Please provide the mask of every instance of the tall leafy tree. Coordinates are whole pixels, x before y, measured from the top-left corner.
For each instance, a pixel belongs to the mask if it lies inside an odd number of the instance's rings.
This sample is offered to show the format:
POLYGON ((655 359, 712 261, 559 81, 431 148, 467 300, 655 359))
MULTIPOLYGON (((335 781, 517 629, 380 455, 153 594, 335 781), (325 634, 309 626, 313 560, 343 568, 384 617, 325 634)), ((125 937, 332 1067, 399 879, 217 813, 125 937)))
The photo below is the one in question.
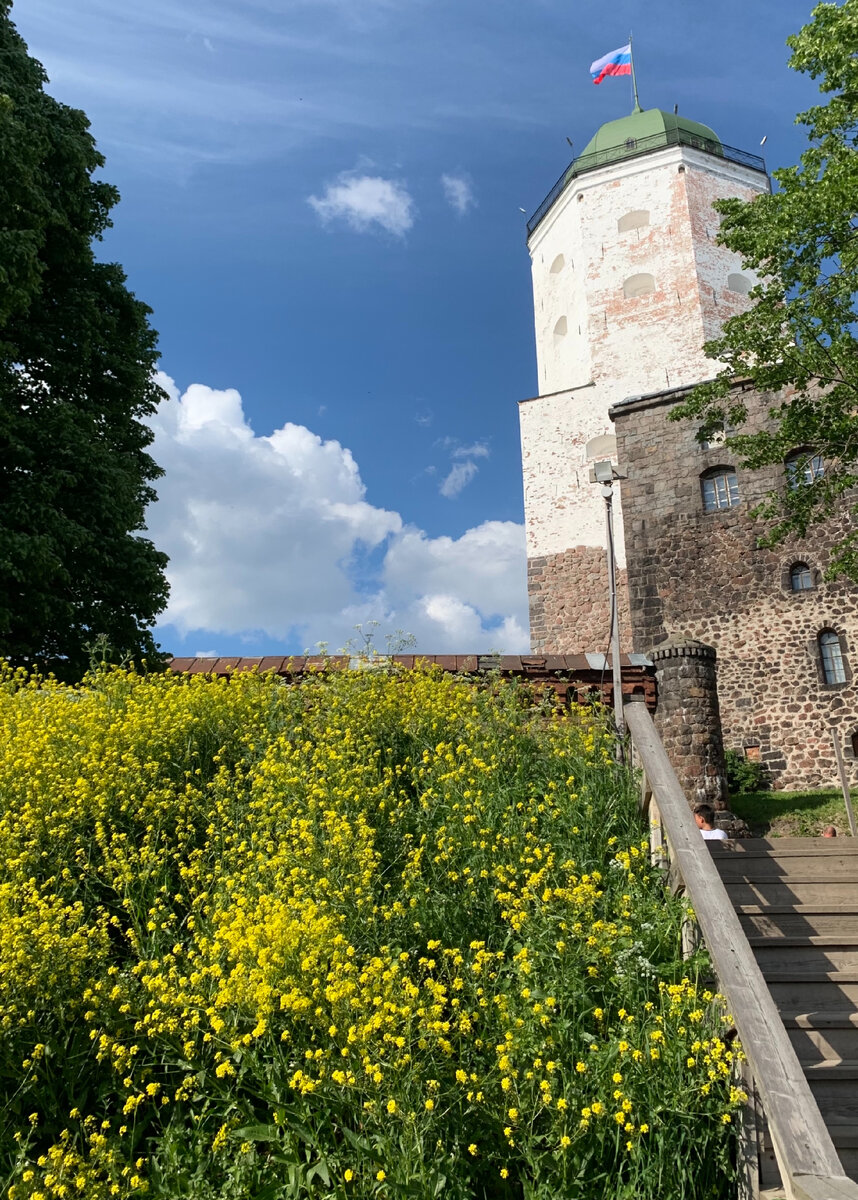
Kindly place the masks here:
MULTIPOLYGON (((701 417, 711 426, 723 420, 739 427, 748 415, 735 379, 749 379, 759 391, 773 394, 769 427, 761 432, 740 431, 728 440, 749 468, 781 463, 798 448, 824 458, 825 474, 798 470, 761 508, 761 515, 769 519, 771 544, 793 535, 804 536, 813 522, 854 510, 854 497, 848 495, 858 482, 858 343, 856 339, 858 264, 858 0, 845 0, 843 4, 823 3, 813 9, 810 22, 788 41, 791 67, 816 79, 826 101, 798 115, 795 122, 806 127, 809 143, 796 166, 775 171, 776 189, 751 201, 725 200, 716 205, 722 216, 720 242, 742 254, 744 266, 758 273, 760 282, 751 290, 752 308, 726 322, 720 337, 706 344, 706 353, 722 365, 716 379, 698 388, 677 415, 701 417)), ((832 559, 831 574, 843 573, 858 581, 858 533, 849 531, 845 530, 832 559)))
POLYGON ((143 421, 163 396, 153 380, 157 337, 148 322, 150 310, 131 294, 119 265, 97 261, 92 248, 110 225, 110 211, 119 198, 114 186, 92 177, 103 164, 84 113, 60 103, 45 92, 46 73, 30 55, 10 19, 10 0, 0 0, 0 653, 14 660, 44 663, 74 675, 87 666, 91 643, 109 644, 115 654, 156 657, 151 625, 166 603, 165 557, 141 534, 146 504, 155 497, 151 484, 161 472, 147 452, 152 435, 143 421))

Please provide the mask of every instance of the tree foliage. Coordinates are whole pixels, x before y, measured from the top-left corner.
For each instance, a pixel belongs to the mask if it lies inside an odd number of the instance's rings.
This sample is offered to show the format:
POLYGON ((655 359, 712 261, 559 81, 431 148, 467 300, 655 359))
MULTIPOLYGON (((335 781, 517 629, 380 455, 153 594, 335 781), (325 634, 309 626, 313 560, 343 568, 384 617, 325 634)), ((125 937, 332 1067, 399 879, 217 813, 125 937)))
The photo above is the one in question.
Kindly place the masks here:
MULTIPOLYGON (((721 335, 704 348, 722 367, 714 380, 696 389, 677 417, 703 416, 709 428, 722 421, 739 427, 748 415, 741 393, 734 385, 736 377, 749 380, 759 392, 773 394, 769 426, 760 432, 739 432, 727 440, 749 469, 784 462, 790 453, 802 448, 824 457, 825 473, 806 485, 780 488, 761 506, 760 514, 772 521, 768 542, 775 543, 789 536, 804 536, 812 523, 845 511, 850 505, 849 491, 858 483, 858 348, 855 337, 858 236, 858 0, 847 0, 843 4, 821 3, 813 9, 811 22, 787 40, 792 52, 789 66, 818 80, 825 102, 797 115, 796 122, 806 127, 809 143, 797 165, 775 171, 776 190, 747 202, 730 198, 715 205, 723 217, 719 241, 742 255, 744 268, 756 272, 759 282, 751 289, 752 308, 726 321, 721 335)), ((836 547, 829 574, 844 573, 858 580, 858 533, 845 536, 836 547)))
POLYGON ((119 265, 97 261, 92 248, 110 225, 110 210, 119 198, 115 187, 92 176, 103 164, 84 113, 56 101, 43 90, 47 79, 41 64, 30 57, 9 16, 9 4, 0 0, 0 489, 0 653, 13 659, 51 663, 73 675, 88 662, 87 645, 99 640, 124 654, 153 656, 158 653, 149 628, 166 603, 165 556, 136 531, 143 529, 145 505, 155 496, 151 483, 161 472, 146 451, 152 435, 141 419, 153 412, 162 394, 153 381, 157 337, 148 322, 149 309, 131 294, 119 265))

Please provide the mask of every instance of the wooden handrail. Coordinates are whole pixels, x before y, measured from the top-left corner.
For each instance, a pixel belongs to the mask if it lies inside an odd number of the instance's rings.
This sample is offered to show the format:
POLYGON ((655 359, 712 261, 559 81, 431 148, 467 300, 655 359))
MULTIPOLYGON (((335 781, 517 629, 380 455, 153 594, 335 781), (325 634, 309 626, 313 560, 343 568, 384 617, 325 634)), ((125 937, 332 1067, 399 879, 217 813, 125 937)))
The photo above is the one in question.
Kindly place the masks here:
POLYGON ((720 990, 725 995, 762 1100, 784 1186, 792 1200, 858 1200, 858 1184, 847 1178, 801 1066, 739 920, 645 705, 627 701, 624 712, 633 743, 657 803, 669 846, 672 867, 680 874, 717 975, 720 990))

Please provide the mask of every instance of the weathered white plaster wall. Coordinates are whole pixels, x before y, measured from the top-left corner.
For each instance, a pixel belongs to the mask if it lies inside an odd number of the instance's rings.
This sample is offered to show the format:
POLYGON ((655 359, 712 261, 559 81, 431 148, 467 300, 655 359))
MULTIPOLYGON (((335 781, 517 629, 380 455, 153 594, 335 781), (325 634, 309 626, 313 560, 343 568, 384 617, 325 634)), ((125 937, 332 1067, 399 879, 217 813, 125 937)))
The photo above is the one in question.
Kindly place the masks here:
MULTIPOLYGON (((742 272, 739 257, 714 242, 719 220, 711 201, 726 196, 749 198, 769 186, 760 173, 684 146, 673 146, 585 174, 571 181, 531 238, 539 396, 521 403, 520 414, 528 557, 551 556, 576 546, 605 546, 604 506, 599 487, 589 482, 589 461, 612 456, 602 447, 588 458, 587 443, 613 432, 607 409, 627 396, 686 385, 710 377, 717 368, 702 352, 702 342, 713 336, 725 318, 748 304, 745 296, 727 289, 728 274, 742 272), (650 294, 627 298, 622 285, 633 275, 651 274, 655 287, 650 294), (647 210, 650 224, 619 233, 618 220, 634 210, 647 210)), ((623 558, 622 518, 617 511, 617 547, 621 566, 623 558)))
MULTIPOLYGON (((608 420, 606 403, 598 387, 586 385, 520 403, 520 415, 527 551, 528 557, 554 554, 574 546, 606 546, 605 507, 599 486, 589 481, 590 464, 594 461, 616 457, 612 423, 608 420), (611 441, 599 445, 597 454, 588 454, 588 443, 605 434, 611 441)), ((619 500, 615 504, 615 540, 618 560, 623 566, 625 553, 619 500)))

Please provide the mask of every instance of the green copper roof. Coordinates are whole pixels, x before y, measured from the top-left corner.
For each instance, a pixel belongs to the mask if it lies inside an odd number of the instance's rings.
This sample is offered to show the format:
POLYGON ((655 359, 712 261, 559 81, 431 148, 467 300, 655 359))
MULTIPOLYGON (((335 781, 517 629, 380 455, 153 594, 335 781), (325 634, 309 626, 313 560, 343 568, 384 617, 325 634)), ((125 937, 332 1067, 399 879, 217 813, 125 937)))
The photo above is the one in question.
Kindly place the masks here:
POLYGON ((720 140, 711 128, 682 116, 656 109, 638 109, 628 116, 603 124, 573 163, 569 174, 577 173, 671 144, 700 145, 701 149, 717 153, 721 150, 720 140))
POLYGON ((612 163, 647 154, 667 146, 682 145, 726 160, 765 175, 766 169, 764 160, 756 155, 724 145, 709 126, 657 109, 644 110, 637 108, 629 116, 604 124, 563 173, 527 223, 528 239, 573 179, 585 173, 612 163))

